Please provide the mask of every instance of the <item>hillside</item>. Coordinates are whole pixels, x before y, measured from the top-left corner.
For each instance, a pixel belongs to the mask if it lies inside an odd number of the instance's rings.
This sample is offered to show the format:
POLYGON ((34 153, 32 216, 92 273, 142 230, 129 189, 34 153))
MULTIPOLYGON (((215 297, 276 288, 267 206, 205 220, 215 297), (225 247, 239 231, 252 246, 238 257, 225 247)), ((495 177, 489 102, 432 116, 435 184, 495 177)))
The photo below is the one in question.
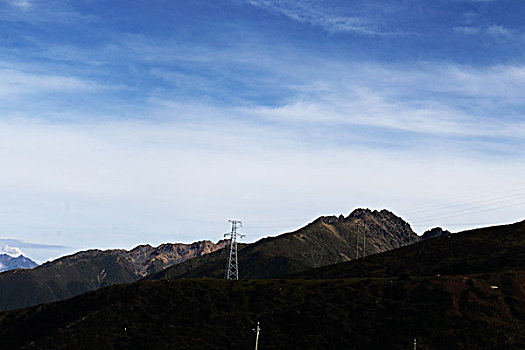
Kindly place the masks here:
POLYGON ((0 254, 0 272, 17 269, 31 269, 39 265, 32 260, 22 255, 17 256, 13 256, 6 254, 0 254))
POLYGON ((292 276, 296 278, 310 278, 315 279, 324 278, 381 277, 405 275, 416 276, 451 275, 458 275, 525 269, 525 220, 514 224, 490 227, 466 231, 423 241, 416 244, 355 261, 325 267, 292 276))
POLYGON ((164 244, 157 247, 146 245, 139 246, 129 251, 123 250, 92 250, 84 251, 49 262, 30 270, 14 270, 0 273, 0 310, 11 309, 64 299, 109 285, 132 282, 170 266, 194 257, 201 256, 224 247, 227 242, 223 240, 215 244, 209 241, 202 241, 189 244, 164 244))
MULTIPOLYGON (((412 230, 408 223, 387 210, 373 211, 366 209, 356 209, 348 217, 338 216, 329 216, 321 217, 297 231, 259 240, 243 249, 239 253, 240 279, 254 279, 277 278, 292 273, 307 270, 311 268, 352 260, 356 258, 356 238, 359 229, 359 239, 358 254, 363 257, 363 234, 366 234, 366 256, 371 255, 397 248, 417 242, 419 238, 412 230)), ((149 279, 206 277, 217 278, 223 277, 226 260, 225 254, 221 259, 217 254, 217 258, 198 262, 194 259, 185 263, 162 271, 147 278, 149 279)))
POLYGON ((469 350, 483 349, 500 350, 522 349, 525 342, 525 273, 521 271, 467 276, 420 277, 409 280, 389 279, 275 280, 243 281, 209 280, 175 280, 143 281, 128 285, 112 286, 63 301, 15 311, 0 313, 0 341, 5 349, 91 349, 95 348, 110 349, 251 349, 255 343, 253 329, 258 321, 261 325, 260 349, 411 349, 414 337, 418 342, 418 349, 469 350))
POLYGON ((254 346, 253 328, 259 321, 261 325, 260 349, 411 349, 415 338, 419 349, 430 350, 513 350, 522 349, 525 342, 525 297, 524 230, 525 222, 469 231, 424 241, 392 251, 374 255, 363 259, 306 271, 286 279, 232 281, 208 279, 167 279, 112 286, 62 301, 29 308, 0 313, 0 341, 6 349, 28 348, 63 349, 76 348, 141 349, 154 347, 164 349, 246 349, 254 346))

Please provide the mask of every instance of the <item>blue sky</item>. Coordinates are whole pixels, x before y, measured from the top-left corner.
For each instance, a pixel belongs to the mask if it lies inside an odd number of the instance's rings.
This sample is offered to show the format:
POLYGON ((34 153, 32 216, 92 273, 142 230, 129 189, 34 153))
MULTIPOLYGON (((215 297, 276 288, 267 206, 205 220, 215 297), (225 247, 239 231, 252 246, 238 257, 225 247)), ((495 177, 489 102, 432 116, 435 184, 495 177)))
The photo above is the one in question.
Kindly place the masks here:
POLYGON ((189 1, 64 1, 0 0, 0 237, 12 244, 18 240, 22 249, 40 261, 85 248, 129 248, 137 244, 218 239, 228 230, 227 219, 243 219, 248 240, 292 230, 323 214, 347 214, 356 207, 388 208, 409 221, 418 233, 438 224, 452 230, 522 220, 525 207, 525 63, 525 4, 521 1, 480 0, 418 1, 195 0, 189 1))

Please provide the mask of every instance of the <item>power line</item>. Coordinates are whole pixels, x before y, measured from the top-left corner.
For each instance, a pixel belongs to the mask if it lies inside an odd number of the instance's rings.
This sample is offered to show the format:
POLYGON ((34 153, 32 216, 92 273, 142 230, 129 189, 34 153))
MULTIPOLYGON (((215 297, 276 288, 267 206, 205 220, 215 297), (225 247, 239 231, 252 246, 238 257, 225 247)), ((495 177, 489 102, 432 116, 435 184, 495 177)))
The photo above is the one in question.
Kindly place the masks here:
POLYGON ((435 211, 439 211, 444 209, 455 208, 464 206, 474 204, 489 202, 500 199, 505 199, 515 197, 519 197, 514 199, 515 200, 525 197, 525 194, 514 194, 514 195, 499 197, 488 199, 476 201, 460 203, 456 204, 439 207, 434 208, 417 210, 413 211, 404 212, 403 214, 409 214, 422 213, 435 211))
POLYGON ((275 226, 249 226, 250 230, 252 228, 260 229, 258 228, 287 228, 298 227, 298 225, 277 225, 275 226))
MULTIPOLYGON (((461 223, 449 224, 443 225, 449 227, 470 226, 479 226, 496 225, 500 225, 497 223, 492 222, 490 223, 461 223)), ((412 223, 409 225, 414 226, 427 226, 430 224, 412 224, 412 223)))
MULTIPOLYGON (((503 196, 504 197, 512 196, 517 195, 523 195, 524 193, 520 190, 518 190, 522 193, 511 192, 513 193, 503 195, 500 190, 490 193, 488 192, 479 193, 475 195, 461 196, 462 197, 456 196, 455 201, 465 201, 468 203, 472 201, 478 201, 486 199, 489 200, 498 199, 503 196)), ((422 209, 427 210, 434 210, 435 206, 443 202, 442 201, 434 200, 432 201, 427 201, 421 204, 416 206, 412 206, 399 209, 399 211, 407 213, 411 213, 422 209)), ((524 187, 523 186, 523 182, 511 187, 517 189, 524 187)))
POLYGON ((523 203, 519 203, 500 207, 496 208, 491 208, 483 210, 476 211, 463 214, 454 215, 442 217, 438 217, 430 218, 426 220, 422 221, 423 222, 428 222, 432 220, 439 220, 457 217, 464 216, 487 212, 497 210, 524 205, 525 205, 525 202, 521 202, 523 203))
POLYGON ((440 216, 449 214, 450 213, 455 213, 469 211, 474 209, 478 209, 487 207, 491 207, 497 204, 502 204, 512 202, 514 202, 518 200, 522 200, 524 196, 520 197, 519 197, 509 200, 498 201, 488 204, 480 205, 452 211, 453 212, 449 211, 443 213, 432 215, 423 216, 412 220, 422 220, 428 218, 432 218, 436 216, 440 216))

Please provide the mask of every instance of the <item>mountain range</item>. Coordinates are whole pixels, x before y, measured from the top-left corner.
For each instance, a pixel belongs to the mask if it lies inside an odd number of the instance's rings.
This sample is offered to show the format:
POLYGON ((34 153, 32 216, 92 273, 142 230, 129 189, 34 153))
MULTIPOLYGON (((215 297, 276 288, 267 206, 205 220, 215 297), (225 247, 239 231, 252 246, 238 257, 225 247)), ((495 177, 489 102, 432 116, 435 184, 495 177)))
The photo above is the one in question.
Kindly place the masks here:
MULTIPOLYGON (((0 274, 0 311, 40 304, 64 299, 109 285, 133 282, 140 279, 187 278, 207 276, 217 278, 223 278, 228 251, 224 249, 229 241, 223 240, 215 244, 208 241, 197 242, 189 245, 181 244, 165 244, 155 248, 148 245, 139 246, 130 251, 120 250, 91 250, 81 252, 52 261, 32 270, 0 274)), ((265 278, 275 278, 321 266, 354 259, 358 256, 370 255, 393 249, 416 242, 420 239, 407 222, 387 210, 373 211, 366 209, 357 209, 347 216, 323 216, 297 231, 263 239, 251 244, 240 244, 239 249, 240 278, 260 279, 265 278)))
MULTIPOLYGON (((63 301, 0 313, 0 340, 6 348, 98 348, 137 349, 155 347, 167 349, 246 349, 255 346, 254 326, 260 324, 259 349, 413 349, 417 343, 417 349, 469 350, 488 349, 523 349, 525 339, 525 221, 510 225, 497 226, 461 232, 418 242, 361 258, 301 271, 277 279, 230 281, 210 278, 144 280, 129 284, 110 286, 63 301)), ((361 222, 362 215, 379 215, 366 211, 344 218, 320 218, 302 230, 287 235, 282 239, 299 242, 315 235, 313 228, 321 228, 326 237, 340 235, 344 243, 345 222, 361 222)), ((372 232, 380 232, 390 221, 386 213, 384 220, 366 221, 372 232)), ((245 252, 244 267, 253 259, 258 251, 248 244, 238 253, 245 252)), ((326 249, 334 256, 343 251, 331 251, 334 240, 329 240, 326 249)), ((276 255, 261 252, 259 256, 272 262, 276 255)), ((283 271, 290 271, 294 265, 285 262, 283 271)), ((383 240, 376 236, 376 245, 383 244, 383 240)), ((276 249, 280 246, 272 243, 269 247, 276 249)), ((268 267, 275 272, 277 264, 268 267)), ((258 266, 253 273, 261 274, 258 266)), ((352 232, 350 224, 346 233, 352 232)))
MULTIPOLYGON (((367 256, 394 249, 417 242, 420 238, 404 220, 387 210, 375 211, 367 209, 356 209, 346 217, 342 216, 322 216, 299 230, 274 237, 265 238, 251 244, 242 246, 238 254, 238 259, 240 268, 239 279, 254 279, 277 278, 293 273, 313 268, 352 260, 360 257, 367 256)), ((179 278, 189 278, 202 277, 219 278, 223 277, 226 260, 226 252, 217 252, 208 256, 190 260, 148 276, 147 279, 179 278)))
POLYGON ((48 262, 30 270, 14 270, 0 273, 0 310, 11 309, 64 299, 109 285, 133 282, 177 263, 215 251, 224 247, 228 241, 222 240, 216 244, 209 241, 201 241, 190 244, 163 244, 157 247, 142 245, 128 251, 120 249, 108 250, 92 250, 84 251, 48 262))
POLYGON ((17 269, 30 269, 39 265, 29 258, 22 255, 16 256, 12 256, 8 254, 0 254, 0 272, 17 269))

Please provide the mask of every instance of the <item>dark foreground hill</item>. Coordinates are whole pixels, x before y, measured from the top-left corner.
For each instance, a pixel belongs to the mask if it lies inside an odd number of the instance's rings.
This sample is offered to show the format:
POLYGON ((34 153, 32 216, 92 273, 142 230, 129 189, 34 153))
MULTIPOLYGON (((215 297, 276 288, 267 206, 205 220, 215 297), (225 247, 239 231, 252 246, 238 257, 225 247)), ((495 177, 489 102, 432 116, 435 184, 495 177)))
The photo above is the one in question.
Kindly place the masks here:
MULTIPOLYGON (((362 257, 366 252, 367 256, 394 249, 417 242, 419 238, 412 230, 409 224, 399 217, 386 210, 374 211, 367 209, 356 209, 348 217, 338 216, 331 216, 321 217, 297 231, 259 240, 239 251, 240 279, 255 279, 278 278, 293 273, 313 268, 351 260, 356 258, 357 254, 362 257), (366 246, 362 241, 366 236, 366 246)), ((147 277, 149 279, 210 277, 221 278, 224 274, 226 255, 222 253, 190 260, 147 277)))
POLYGON ((190 244, 164 244, 157 247, 146 245, 139 246, 130 251, 122 250, 92 250, 84 251, 49 262, 30 270, 14 270, 0 273, 0 310, 14 309, 68 298, 109 285, 133 282, 170 266, 194 257, 200 256, 224 247, 227 241, 221 241, 216 244, 209 241, 201 241, 190 244))
POLYGON ((462 276, 420 277, 406 280, 382 278, 315 280, 269 280, 247 281, 207 280, 177 280, 143 281, 128 285, 112 286, 63 301, 20 310, 0 313, 0 341, 3 349, 227 349, 249 349, 254 347, 255 336, 253 329, 258 321, 261 326, 259 349, 412 349, 416 337, 419 349, 468 350, 484 349, 501 350, 523 349, 525 342, 525 275, 523 271, 462 276))

